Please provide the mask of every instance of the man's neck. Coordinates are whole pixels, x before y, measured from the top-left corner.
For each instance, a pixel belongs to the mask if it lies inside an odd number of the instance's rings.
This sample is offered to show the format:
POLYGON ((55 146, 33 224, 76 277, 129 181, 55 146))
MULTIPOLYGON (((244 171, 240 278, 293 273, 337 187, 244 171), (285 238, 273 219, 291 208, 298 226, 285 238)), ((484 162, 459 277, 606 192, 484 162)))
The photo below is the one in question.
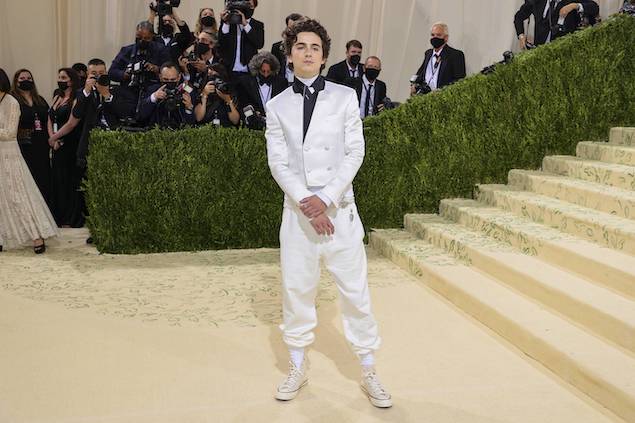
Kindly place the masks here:
POLYGON ((313 76, 301 75, 296 74, 295 77, 307 86, 310 85, 318 78, 319 74, 319 73, 315 74, 313 76))
POLYGON ((357 70, 357 66, 352 65, 348 59, 346 59, 346 62, 349 69, 353 70, 357 70))

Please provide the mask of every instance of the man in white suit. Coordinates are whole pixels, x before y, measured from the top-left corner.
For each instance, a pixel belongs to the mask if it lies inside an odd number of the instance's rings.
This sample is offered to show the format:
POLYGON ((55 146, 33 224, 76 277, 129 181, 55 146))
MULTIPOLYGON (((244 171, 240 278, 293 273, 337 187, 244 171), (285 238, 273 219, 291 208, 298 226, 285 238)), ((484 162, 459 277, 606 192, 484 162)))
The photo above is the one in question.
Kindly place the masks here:
POLYGON ((380 344, 376 322, 372 314, 367 279, 367 261, 363 243, 364 231, 354 200, 352 182, 364 159, 364 141, 357 94, 353 89, 326 81, 320 74, 324 68, 330 49, 330 39, 325 29, 315 20, 303 19, 285 31, 285 48, 296 77, 292 86, 267 103, 267 139, 268 161, 273 176, 285 194, 283 214, 280 235, 283 288, 283 338, 290 351, 289 373, 274 395, 279 400, 292 400, 307 382, 305 350, 314 340, 313 331, 317 324, 315 301, 319 278, 321 257, 335 279, 340 293, 345 336, 360 359, 362 370, 362 388, 374 406, 391 407, 391 397, 381 384, 374 369, 374 352, 380 344))

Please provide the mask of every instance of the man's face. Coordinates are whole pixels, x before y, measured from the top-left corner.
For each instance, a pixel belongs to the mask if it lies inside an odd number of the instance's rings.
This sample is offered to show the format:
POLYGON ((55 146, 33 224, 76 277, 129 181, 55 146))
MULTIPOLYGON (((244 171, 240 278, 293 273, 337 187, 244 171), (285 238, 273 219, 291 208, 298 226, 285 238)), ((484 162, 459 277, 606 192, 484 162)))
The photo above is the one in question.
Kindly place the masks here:
POLYGON ((249 0, 252 9, 255 9, 256 7, 254 0, 249 0))
POLYGON ((431 37, 434 38, 440 38, 444 39, 446 44, 449 38, 448 34, 445 33, 442 27, 438 26, 434 26, 431 31, 431 37))
POLYGON ((180 74, 176 68, 166 67, 161 70, 160 77, 161 83, 175 82, 179 82, 180 78, 180 74))
POLYGON ((266 78, 272 75, 272 71, 271 66, 267 63, 263 63, 259 71, 262 76, 266 78))
POLYGON ((372 58, 368 58, 364 66, 364 69, 375 69, 379 71, 381 71, 381 63, 379 60, 372 58))
POLYGON ((137 39, 145 41, 150 42, 153 40, 153 33, 147 29, 141 29, 136 31, 136 37, 137 39))
POLYGON ((162 21, 164 25, 174 27, 175 25, 175 23, 172 17, 167 15, 162 17, 162 21))
POLYGON ((89 65, 88 68, 88 76, 91 77, 98 78, 103 75, 107 73, 105 65, 89 65))
POLYGON ((310 78, 319 75, 321 67, 327 61, 323 56, 322 40, 318 35, 312 32, 303 32, 298 34, 297 39, 292 47, 290 59, 293 64, 295 74, 302 78, 310 78))
POLYGON ((83 71, 77 71, 77 73, 80 79, 85 80, 87 78, 87 74, 83 71))
POLYGON ((346 58, 350 60, 351 57, 356 55, 361 56, 363 51, 361 48, 353 46, 352 46, 347 50, 346 54, 346 58))

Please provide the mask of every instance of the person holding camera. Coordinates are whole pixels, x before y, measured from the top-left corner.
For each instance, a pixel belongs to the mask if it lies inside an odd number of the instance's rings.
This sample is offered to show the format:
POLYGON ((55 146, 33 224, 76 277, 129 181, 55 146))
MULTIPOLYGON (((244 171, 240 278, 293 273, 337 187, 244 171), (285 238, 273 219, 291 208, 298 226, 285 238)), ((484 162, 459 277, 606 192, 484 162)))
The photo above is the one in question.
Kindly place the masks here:
MULTIPOLYGON (((294 76, 293 70, 289 66, 289 62, 284 50, 284 40, 276 42, 272 45, 271 49, 271 53, 277 58, 279 63, 281 67, 280 75, 284 77, 287 81, 289 85, 293 83, 294 76)), ((300 14, 296 13, 292 13, 286 17, 285 22, 286 28, 289 28, 295 23, 304 17, 300 14)), ((284 31, 282 35, 284 38, 284 31)))
POLYGON ((519 42, 519 46, 522 50, 547 43, 558 37, 575 31, 581 23, 584 16, 593 24, 599 13, 599 6, 595 1, 589 0, 526 0, 514 16, 514 24, 519 42), (525 33, 524 22, 529 19, 533 14, 535 22, 533 44, 529 43, 525 33))
POLYGON ((419 94, 437 90, 466 77, 465 57, 463 52, 448 45, 449 37, 449 28, 445 23, 439 22, 434 24, 431 29, 431 37, 430 42, 433 48, 426 51, 423 63, 417 71, 416 76, 411 82, 411 95, 419 94))
POLYGON ((335 64, 330 67, 327 74, 326 79, 330 81, 351 87, 355 87, 360 79, 362 78, 363 71, 363 67, 361 63, 361 56, 363 51, 363 47, 360 41, 356 40, 352 40, 346 43, 346 59, 343 61, 335 64))
POLYGON ((387 88, 385 82, 378 79, 381 69, 381 60, 375 56, 368 56, 363 67, 364 71, 361 79, 356 80, 356 84, 354 87, 357 92, 358 98, 360 102, 360 115, 362 119, 376 114, 384 110, 385 106, 384 101, 387 96, 387 88))
POLYGON ((265 30, 264 24, 253 17, 254 11, 258 4, 258 0, 226 0, 225 8, 221 14, 222 24, 219 34, 219 50, 223 65, 232 73, 232 78, 235 79, 248 74, 248 64, 252 57, 264 46, 265 30))
POLYGON ((252 58, 249 64, 250 76, 245 76, 238 81, 238 95, 240 107, 248 127, 252 127, 252 129, 264 129, 264 125, 254 125, 258 120, 264 123, 265 111, 265 107, 268 102, 283 91, 288 88, 288 83, 283 77, 279 75, 280 69, 280 64, 274 55, 268 52, 260 52, 252 58), (249 111, 244 110, 250 106, 249 111))
POLYGON ((202 90, 207 80, 207 72, 209 66, 219 62, 218 56, 216 53, 216 39, 215 35, 207 32, 201 32, 197 37, 196 43, 189 48, 185 55, 179 58, 179 65, 183 73, 183 77, 185 81, 189 82, 192 87, 198 91, 202 90))
POLYGON ((229 75, 223 64, 215 64, 209 67, 208 74, 208 80, 201 92, 200 98, 196 105, 195 112, 196 121, 200 124, 207 124, 211 123, 215 126, 230 127, 236 127, 240 122, 240 114, 232 95, 231 85, 229 83, 229 75))
POLYGON ((22 155, 30 170, 34 180, 47 204, 50 203, 51 175, 49 156, 48 134, 46 128, 46 120, 49 106, 45 99, 39 95, 32 73, 27 69, 20 69, 14 75, 11 94, 19 103, 21 112, 18 130, 17 139, 22 155))
POLYGON ((158 13, 159 21, 158 28, 158 33, 153 40, 164 46, 168 50, 170 61, 176 62, 186 49, 195 41, 195 37, 190 30, 186 22, 180 18, 175 8, 168 5, 163 5, 164 7, 158 7, 155 2, 150 2, 150 11, 149 22, 154 23, 158 13), (170 6, 167 10, 165 6, 170 6), (158 12, 165 13, 159 15, 158 12), (172 13, 167 14, 168 11, 172 13), (176 31, 178 28, 178 34, 176 31))
POLYGON ((141 107, 139 112, 138 121, 146 126, 152 126, 157 125, 163 128, 177 129, 185 125, 191 125, 195 123, 192 99, 190 93, 192 90, 189 86, 181 82, 181 73, 177 65, 171 62, 165 62, 160 69, 160 83, 150 87, 149 90, 152 94, 141 101, 141 107))

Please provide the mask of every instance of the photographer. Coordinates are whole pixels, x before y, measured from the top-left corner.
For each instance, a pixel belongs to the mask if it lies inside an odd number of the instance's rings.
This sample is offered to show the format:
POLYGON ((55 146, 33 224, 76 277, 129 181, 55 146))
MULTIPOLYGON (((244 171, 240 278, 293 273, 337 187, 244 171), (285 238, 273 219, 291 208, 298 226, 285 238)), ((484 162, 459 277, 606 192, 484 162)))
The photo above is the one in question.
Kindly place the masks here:
POLYGON ((411 95, 427 93, 451 84, 466 77, 465 57, 463 52, 448 45, 449 37, 449 28, 445 23, 439 22, 433 25, 431 29, 431 37, 430 42, 433 48, 426 51, 423 63, 418 70, 414 80, 411 80, 411 95))
MULTIPOLYGON (((281 70, 280 74, 287 80, 288 84, 292 84, 294 79, 294 75, 293 70, 291 70, 289 66, 289 62, 285 50, 284 41, 278 41, 272 45, 271 52, 278 60, 282 69, 281 70)), ((292 13, 286 17, 285 21, 286 25, 285 31, 293 25, 299 20, 303 19, 303 16, 297 13, 292 13)), ((284 30, 282 35, 284 39, 284 30)))
POLYGON ((240 108, 243 113, 246 125, 252 129, 264 129, 264 125, 258 124, 264 122, 265 112, 265 106, 267 102, 285 90, 288 86, 287 82, 283 77, 279 75, 280 69, 280 64, 274 55, 268 52, 260 52, 249 62, 250 75, 242 77, 238 82, 238 92, 240 108), (245 108, 251 106, 248 112, 254 115, 245 116, 245 108))
POLYGON ((361 78, 363 73, 363 67, 360 62, 363 49, 361 42, 357 40, 352 40, 346 43, 346 59, 343 61, 335 64, 330 67, 327 74, 326 79, 333 82, 351 87, 355 86, 361 78))
POLYGON ((181 74, 176 64, 168 62, 161 65, 160 78, 160 83, 150 87, 149 91, 151 95, 142 100, 138 121, 146 126, 158 125, 163 128, 177 129, 187 124, 195 124, 192 99, 187 90, 192 90, 186 85, 181 83, 181 74))
POLYGON ((265 31, 263 23, 253 18, 254 11, 258 4, 258 0, 226 0, 226 4, 221 16, 223 23, 219 32, 219 50, 224 65, 233 75, 234 79, 238 79, 241 76, 248 74, 248 64, 251 59, 264 45, 265 31))
POLYGON ((195 111, 196 121, 201 124, 206 124, 211 123, 216 126, 231 127, 236 127, 240 121, 240 116, 235 101, 233 100, 231 86, 228 82, 229 75, 225 68, 221 63, 210 66, 208 76, 209 81, 202 90, 199 102, 196 106, 195 111))
POLYGON ((387 106, 384 102, 387 97, 387 88, 385 83, 378 79, 381 69, 381 60, 375 56, 371 56, 366 59, 364 66, 364 73, 361 79, 357 80, 356 86, 354 87, 357 92, 358 98, 360 102, 360 115, 362 119, 380 113, 387 106))
POLYGON ((592 25, 599 14, 599 6, 595 1, 587 0, 579 0, 575 2, 571 0, 526 0, 515 15, 514 20, 514 24, 518 38, 520 49, 524 49, 529 48, 547 43, 558 37, 574 31, 580 26, 583 18, 589 19, 592 25), (532 15, 534 16, 535 24, 533 45, 529 43, 525 34, 524 21, 529 19, 532 15))
POLYGON ((207 81, 207 71, 209 66, 218 62, 218 55, 215 54, 216 38, 212 33, 202 32, 198 35, 196 43, 179 59, 179 64, 182 72, 184 80, 189 82, 192 87, 199 91, 203 88, 207 81))
POLYGON ((159 16, 158 33, 155 37, 155 41, 161 44, 168 50, 171 61, 176 62, 183 53, 195 40, 195 36, 191 33, 187 23, 180 18, 174 6, 159 0, 159 4, 152 2, 150 4, 150 11, 149 22, 154 23, 156 17, 159 16), (176 33, 177 28, 179 32, 176 33))

